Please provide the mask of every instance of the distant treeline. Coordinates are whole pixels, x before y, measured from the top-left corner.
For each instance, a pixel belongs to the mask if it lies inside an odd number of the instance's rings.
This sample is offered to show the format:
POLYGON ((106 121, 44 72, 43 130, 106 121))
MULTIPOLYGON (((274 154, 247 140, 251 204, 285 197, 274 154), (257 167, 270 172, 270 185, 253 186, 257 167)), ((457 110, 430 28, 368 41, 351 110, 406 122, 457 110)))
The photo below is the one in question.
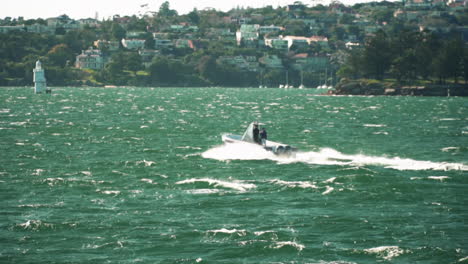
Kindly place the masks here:
MULTIPOLYGON (((114 19, 97 22, 99 26, 67 30, 59 27, 51 34, 16 31, 0 34, 0 86, 32 86, 32 71, 36 60, 40 59, 46 71, 46 77, 49 85, 108 85, 161 86, 220 86, 253 87, 261 85, 273 87, 286 83, 287 75, 289 84, 298 86, 302 80, 305 87, 313 87, 341 79, 371 79, 391 81, 400 85, 419 83, 450 83, 468 79, 468 51, 463 36, 464 26, 468 24, 468 9, 448 12, 447 7, 436 7, 438 17, 423 16, 417 21, 395 16, 395 12, 405 10, 404 3, 383 1, 345 7, 335 2, 328 7, 321 5, 310 7, 303 6, 299 11, 292 11, 285 7, 273 7, 237 9, 226 12, 213 10, 193 11, 185 15, 178 15, 176 11, 170 9, 168 1, 162 4, 157 15, 140 17, 134 16, 126 17, 125 25, 114 19), (161 49, 151 61, 144 61, 138 52, 124 49, 121 44, 117 51, 101 50, 108 61, 102 70, 80 69, 75 67, 76 56, 93 45, 95 40, 110 40, 119 42, 130 32, 140 32, 145 40, 145 49, 155 49, 154 32, 166 34, 170 40, 185 38, 196 41, 197 48, 176 48, 169 51, 161 49), (280 26, 283 30, 276 34, 302 36, 318 35, 328 38, 328 45, 324 47, 312 44, 305 47, 291 47, 285 52, 260 45, 254 46, 237 45, 235 39, 213 38, 207 37, 213 29, 223 29, 233 33, 240 28, 240 22, 232 22, 237 18, 252 18, 251 23, 280 26), (220 63, 219 58, 223 56, 250 56, 258 59, 267 55, 274 55, 282 61, 277 69, 259 63, 255 70, 246 70, 231 64, 220 63), (294 56, 298 54, 328 57, 329 63, 321 69, 299 72, 294 56), (172 32, 167 28, 181 23, 198 25, 199 31, 185 35, 172 32), (381 29, 374 33, 366 32, 365 27, 381 29), (350 50, 347 45, 348 39, 354 39, 354 44, 350 50), (423 28, 436 27, 433 31, 419 31, 423 28)), ((12 26, 19 25, 20 21, 9 19, 1 20, 2 25, 12 26)), ((47 24, 44 19, 21 21, 24 24, 47 24)), ((420 14, 430 14, 433 10, 423 10, 420 14)))
MULTIPOLYGON (((41 60, 46 71, 47 84, 56 86, 67 85, 103 85, 107 84, 118 85, 151 86, 219 86, 242 87, 255 87, 260 85, 277 86, 285 83, 285 74, 290 65, 288 55, 274 50, 269 51, 239 47, 227 50, 221 43, 207 43, 205 48, 196 51, 179 49, 174 53, 162 53, 154 57, 147 68, 143 67, 142 58, 137 52, 121 49, 110 54, 110 60, 102 70, 82 70, 74 67, 76 55, 88 48, 99 35, 93 28, 66 32, 64 35, 46 35, 34 33, 18 32, 5 34, 0 33, 0 86, 19 86, 32 85, 32 70, 37 60, 41 60), (284 69, 270 69, 264 68, 257 71, 245 71, 234 66, 216 63, 219 56, 254 56, 258 58, 267 53, 278 56, 284 63, 284 69)), ((311 86, 318 86, 319 75, 323 73, 303 73, 304 84, 311 86)), ((290 84, 299 85, 301 73, 290 68, 288 72, 290 84)))
POLYGON ((387 32, 381 31, 377 32, 375 36, 367 40, 362 48, 357 48, 350 51, 346 60, 338 72, 339 76, 353 79, 366 78, 381 80, 386 79, 394 79, 397 83, 404 84, 411 84, 420 81, 427 81, 444 84, 449 80, 451 82, 457 82, 460 80, 468 81, 468 49, 460 34, 452 34, 442 37, 429 31, 418 32, 402 28, 404 29, 393 32, 387 32))

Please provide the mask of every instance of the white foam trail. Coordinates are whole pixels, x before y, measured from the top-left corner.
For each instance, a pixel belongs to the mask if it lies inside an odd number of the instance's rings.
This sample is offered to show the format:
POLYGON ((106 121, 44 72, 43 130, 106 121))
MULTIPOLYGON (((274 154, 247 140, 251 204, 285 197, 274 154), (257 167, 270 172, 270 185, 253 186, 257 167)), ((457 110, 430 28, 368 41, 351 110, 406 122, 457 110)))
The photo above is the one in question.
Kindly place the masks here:
POLYGON ((455 170, 468 171, 468 165, 461 163, 455 163, 437 162, 417 160, 406 158, 395 157, 391 158, 387 157, 369 156, 361 154, 348 155, 330 148, 323 148, 318 151, 298 152, 293 156, 288 157, 278 156, 264 149, 260 146, 248 143, 229 143, 212 148, 202 153, 202 157, 212 159, 224 161, 229 160, 270 160, 275 161, 280 164, 298 163, 299 162, 308 164, 321 165, 358 166, 374 165, 399 170, 440 170, 444 171, 451 170, 455 170))
POLYGON ((207 178, 203 178, 201 179, 189 179, 181 181, 176 182, 176 184, 190 184, 200 182, 204 182, 214 186, 217 187, 227 188, 236 190, 242 192, 244 192, 250 189, 256 188, 256 184, 243 183, 238 181, 230 182, 207 178))
POLYGON ((262 160, 269 159, 271 160, 275 158, 275 155, 271 152, 264 149, 261 146, 249 143, 244 143, 233 143, 221 145, 210 149, 202 153, 202 157, 211 159, 222 160, 222 161, 229 160, 262 160))

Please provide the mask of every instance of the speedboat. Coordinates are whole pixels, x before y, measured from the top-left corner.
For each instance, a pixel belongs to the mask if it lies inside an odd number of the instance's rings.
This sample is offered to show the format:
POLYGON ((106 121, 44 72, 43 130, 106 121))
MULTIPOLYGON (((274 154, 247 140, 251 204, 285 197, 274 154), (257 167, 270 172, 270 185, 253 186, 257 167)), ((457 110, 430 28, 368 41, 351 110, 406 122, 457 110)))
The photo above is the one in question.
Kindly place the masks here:
POLYGON ((265 144, 259 144, 254 141, 253 133, 254 125, 260 124, 256 122, 251 122, 243 135, 229 134, 222 134, 222 141, 225 143, 248 143, 256 145, 263 148, 268 151, 270 151, 276 155, 282 155, 289 156, 293 154, 297 149, 289 145, 268 140, 265 141, 265 144))

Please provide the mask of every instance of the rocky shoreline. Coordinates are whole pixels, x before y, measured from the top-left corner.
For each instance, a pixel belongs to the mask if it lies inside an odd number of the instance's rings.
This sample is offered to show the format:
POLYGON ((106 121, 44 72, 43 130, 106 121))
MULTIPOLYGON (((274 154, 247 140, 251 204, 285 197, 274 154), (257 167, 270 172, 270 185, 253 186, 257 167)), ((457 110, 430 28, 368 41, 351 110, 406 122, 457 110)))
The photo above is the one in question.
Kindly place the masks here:
POLYGON ((464 84, 451 84, 447 85, 429 84, 424 85, 402 86, 391 85, 381 82, 373 82, 362 80, 353 80, 351 81, 341 81, 336 87, 334 94, 339 95, 387 95, 418 96, 468 96, 468 85, 464 84))

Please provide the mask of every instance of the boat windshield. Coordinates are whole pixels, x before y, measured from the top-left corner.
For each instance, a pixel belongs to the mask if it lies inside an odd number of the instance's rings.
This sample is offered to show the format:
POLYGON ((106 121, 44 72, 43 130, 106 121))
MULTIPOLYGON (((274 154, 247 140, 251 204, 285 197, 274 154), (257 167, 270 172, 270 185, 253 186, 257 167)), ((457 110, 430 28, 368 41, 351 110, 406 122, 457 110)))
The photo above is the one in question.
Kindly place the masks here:
POLYGON ((243 135, 242 137, 242 141, 253 142, 254 142, 253 137, 253 129, 255 122, 251 122, 253 123, 250 123, 243 135))

